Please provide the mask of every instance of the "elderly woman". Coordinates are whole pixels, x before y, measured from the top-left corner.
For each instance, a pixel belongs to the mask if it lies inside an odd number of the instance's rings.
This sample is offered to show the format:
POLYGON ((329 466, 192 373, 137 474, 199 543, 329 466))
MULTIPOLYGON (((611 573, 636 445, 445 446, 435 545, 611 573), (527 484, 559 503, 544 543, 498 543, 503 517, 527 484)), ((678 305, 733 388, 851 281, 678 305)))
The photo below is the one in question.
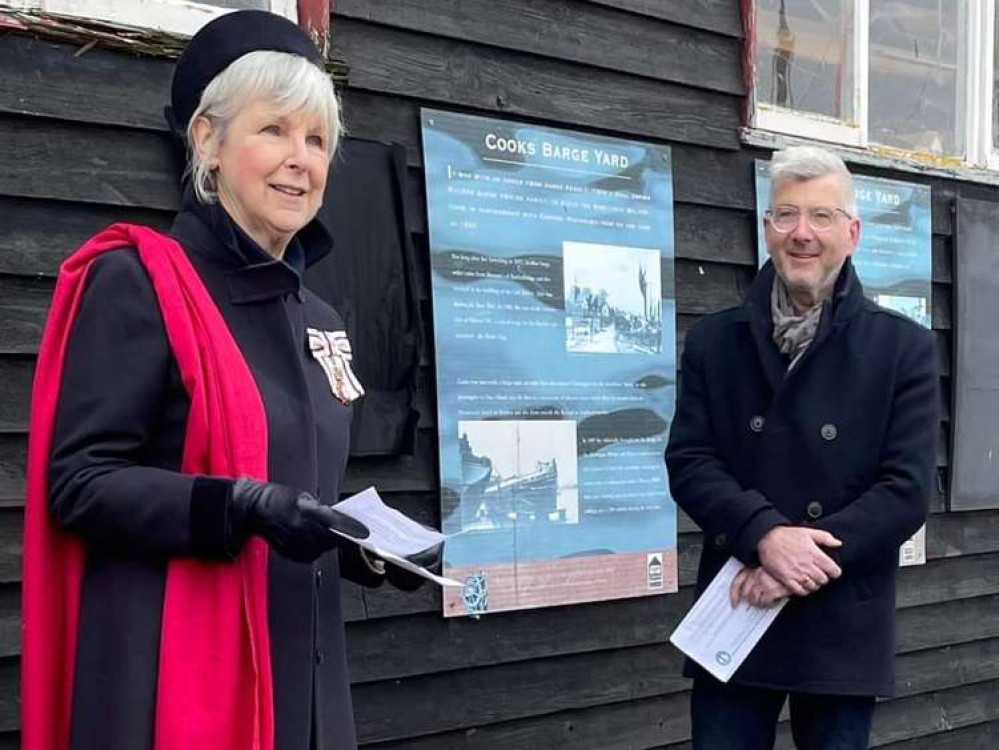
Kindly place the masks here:
POLYGON ((331 248, 330 236, 315 219, 341 129, 337 98, 311 40, 289 20, 248 10, 220 17, 195 35, 176 66, 168 119, 188 143, 190 180, 169 238, 142 227, 117 224, 86 243, 62 267, 39 359, 33 406, 26 521, 24 602, 23 739, 27 750, 200 750, 323 750, 355 747, 340 604, 340 575, 371 585, 380 583, 383 569, 330 529, 364 535, 366 529, 329 507, 339 496, 347 454, 352 402, 364 392, 351 370, 351 350, 339 315, 302 286, 301 272, 331 248))

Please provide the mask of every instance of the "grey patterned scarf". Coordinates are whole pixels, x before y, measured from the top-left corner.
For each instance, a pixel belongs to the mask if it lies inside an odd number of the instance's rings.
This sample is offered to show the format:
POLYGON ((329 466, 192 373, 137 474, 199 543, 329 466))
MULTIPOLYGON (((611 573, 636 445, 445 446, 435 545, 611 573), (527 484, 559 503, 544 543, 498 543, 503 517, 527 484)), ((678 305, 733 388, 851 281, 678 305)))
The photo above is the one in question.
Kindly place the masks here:
POLYGON ((791 301, 786 285, 779 276, 775 275, 771 293, 771 308, 773 323, 773 339, 780 352, 791 359, 788 370, 792 369, 814 338, 820 320, 823 304, 816 305, 805 313, 799 313, 791 301))

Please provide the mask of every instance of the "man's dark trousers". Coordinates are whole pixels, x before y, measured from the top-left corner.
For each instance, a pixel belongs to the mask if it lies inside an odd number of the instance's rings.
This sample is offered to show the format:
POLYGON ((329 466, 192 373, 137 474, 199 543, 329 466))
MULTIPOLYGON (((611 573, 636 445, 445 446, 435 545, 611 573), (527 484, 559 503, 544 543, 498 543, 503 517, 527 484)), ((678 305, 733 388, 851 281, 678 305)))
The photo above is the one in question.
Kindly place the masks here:
POLYGON ((735 685, 727 685, 708 678, 695 680, 692 698, 693 750, 773 750, 777 721, 784 702, 789 697, 790 721, 796 750, 867 750, 875 702, 873 697, 857 696, 816 695, 735 685))

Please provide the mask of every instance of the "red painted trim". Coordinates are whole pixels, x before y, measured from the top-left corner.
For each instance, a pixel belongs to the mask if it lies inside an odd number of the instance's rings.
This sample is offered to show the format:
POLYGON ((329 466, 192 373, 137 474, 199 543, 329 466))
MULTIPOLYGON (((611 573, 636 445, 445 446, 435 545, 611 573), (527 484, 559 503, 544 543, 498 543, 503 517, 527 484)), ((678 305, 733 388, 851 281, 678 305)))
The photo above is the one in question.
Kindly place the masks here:
POLYGON ((741 0, 740 4, 741 8, 743 24, 743 76, 746 95, 743 108, 743 125, 749 126, 752 121, 754 102, 756 78, 756 57, 755 53, 756 27, 755 0, 741 0))
POLYGON ((298 23, 310 36, 324 55, 328 54, 329 44, 329 24, 332 0, 298 0, 298 23))

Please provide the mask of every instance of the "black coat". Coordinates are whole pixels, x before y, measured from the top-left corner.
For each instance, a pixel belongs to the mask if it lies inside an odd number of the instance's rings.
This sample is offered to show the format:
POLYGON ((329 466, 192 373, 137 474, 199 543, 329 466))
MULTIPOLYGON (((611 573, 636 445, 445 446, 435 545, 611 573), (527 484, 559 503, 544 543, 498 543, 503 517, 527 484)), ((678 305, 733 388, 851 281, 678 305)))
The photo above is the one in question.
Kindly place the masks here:
MULTIPOLYGON (((179 474, 189 402, 171 353, 153 289, 136 252, 125 250, 102 255, 92 266, 68 347, 50 465, 51 506, 58 522, 83 538, 87 546, 72 722, 72 750, 139 750, 152 747, 160 624, 167 559, 178 555, 226 559, 224 513, 230 481, 179 474)), ((351 409, 334 398, 323 370, 310 354, 306 330, 343 331, 340 316, 301 285, 298 267, 329 250, 329 235, 314 221, 289 246, 285 263, 271 258, 232 223, 222 209, 199 207, 188 197, 172 228, 207 287, 247 361, 262 397, 267 418, 269 479, 310 492, 325 503, 337 502, 348 449, 351 409)), ((364 583, 376 582, 360 560, 337 550, 309 566, 269 555, 269 618, 277 750, 308 750, 314 730, 317 750, 343 750, 355 747, 340 598, 340 572, 364 583)))
MULTIPOLYGON (((937 360, 933 334, 913 322, 866 299, 849 260, 840 274, 832 300, 826 303, 813 343, 790 372, 771 338, 770 292, 775 272, 770 263, 758 274, 744 305, 700 320, 687 335, 681 366, 680 391, 666 455, 672 493, 676 501, 706 532, 697 585, 701 591, 731 555, 750 565, 759 565, 755 547, 764 534, 777 525, 808 525, 829 531, 844 543, 837 555, 844 575, 808 597, 792 599, 731 681, 737 683, 817 693, 871 695, 893 691, 895 577, 899 546, 924 523, 934 475, 939 414, 937 360)), ((705 674, 689 663, 685 672, 690 676, 705 674)))

